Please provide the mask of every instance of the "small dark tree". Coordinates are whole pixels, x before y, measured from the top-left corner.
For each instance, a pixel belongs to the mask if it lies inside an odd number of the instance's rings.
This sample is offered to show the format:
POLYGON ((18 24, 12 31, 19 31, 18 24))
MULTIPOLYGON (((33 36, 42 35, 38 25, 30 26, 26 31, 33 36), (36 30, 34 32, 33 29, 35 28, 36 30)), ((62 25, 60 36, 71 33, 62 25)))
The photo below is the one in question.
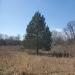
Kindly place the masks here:
POLYGON ((34 16, 33 15, 32 19, 27 27, 26 32, 27 30, 27 33, 25 37, 23 43, 24 41, 24 46, 29 49, 32 49, 30 48, 35 49, 36 47, 37 53, 38 55, 38 50, 41 49, 46 48, 44 49, 49 50, 51 47, 51 41, 52 43, 51 36, 51 32, 49 31, 49 27, 47 26, 46 25, 44 16, 42 15, 38 12, 36 12, 34 16))

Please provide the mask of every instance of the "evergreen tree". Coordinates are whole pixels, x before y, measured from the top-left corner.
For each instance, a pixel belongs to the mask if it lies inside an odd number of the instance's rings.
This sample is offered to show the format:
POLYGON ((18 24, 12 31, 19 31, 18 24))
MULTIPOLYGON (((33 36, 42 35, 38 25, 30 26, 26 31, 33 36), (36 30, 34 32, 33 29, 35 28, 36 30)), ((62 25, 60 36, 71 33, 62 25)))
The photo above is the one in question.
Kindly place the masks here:
POLYGON ((37 53, 38 55, 38 50, 43 48, 47 50, 49 50, 51 46, 51 41, 52 43, 51 38, 51 32, 49 31, 49 27, 47 26, 46 25, 44 16, 42 15, 38 12, 36 12, 34 16, 33 15, 32 19, 27 27, 26 32, 27 30, 27 33, 24 39, 24 46, 29 49, 35 49, 36 47, 37 53))

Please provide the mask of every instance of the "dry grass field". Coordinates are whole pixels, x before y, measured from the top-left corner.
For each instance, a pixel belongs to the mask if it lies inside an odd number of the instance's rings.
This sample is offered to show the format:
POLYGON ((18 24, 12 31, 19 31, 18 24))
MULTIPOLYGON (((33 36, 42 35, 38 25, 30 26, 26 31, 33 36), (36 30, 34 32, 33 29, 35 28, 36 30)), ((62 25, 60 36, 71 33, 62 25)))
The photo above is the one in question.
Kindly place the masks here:
POLYGON ((7 47, 0 47, 0 75, 75 75, 75 59, 74 57, 70 58, 62 58, 64 57, 60 58, 52 57, 44 56, 30 55, 25 52, 18 51, 19 49, 18 47, 12 46, 7 46, 9 47, 5 46, 7 47))

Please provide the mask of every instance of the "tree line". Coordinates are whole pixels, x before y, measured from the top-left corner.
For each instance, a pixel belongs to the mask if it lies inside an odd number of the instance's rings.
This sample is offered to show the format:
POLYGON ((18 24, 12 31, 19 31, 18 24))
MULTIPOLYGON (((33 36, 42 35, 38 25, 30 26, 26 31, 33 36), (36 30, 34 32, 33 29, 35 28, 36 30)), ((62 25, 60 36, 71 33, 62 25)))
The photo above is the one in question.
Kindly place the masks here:
POLYGON ((0 34, 0 46, 5 45, 5 46, 8 45, 20 45, 21 43, 20 36, 19 35, 17 36, 11 36, 0 34))

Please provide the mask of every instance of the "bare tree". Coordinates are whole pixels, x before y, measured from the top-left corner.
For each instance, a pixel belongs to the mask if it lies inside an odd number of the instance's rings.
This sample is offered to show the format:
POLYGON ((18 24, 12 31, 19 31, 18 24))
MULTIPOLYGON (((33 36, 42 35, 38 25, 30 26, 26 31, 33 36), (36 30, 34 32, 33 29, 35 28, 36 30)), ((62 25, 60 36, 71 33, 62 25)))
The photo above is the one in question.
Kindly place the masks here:
POLYGON ((64 31, 66 35, 67 39, 71 40, 75 40, 75 21, 70 21, 67 25, 67 26, 65 29, 64 27, 64 31))
POLYGON ((53 45, 56 45, 64 43, 65 39, 65 36, 63 32, 53 31, 52 30, 52 35, 53 45))

